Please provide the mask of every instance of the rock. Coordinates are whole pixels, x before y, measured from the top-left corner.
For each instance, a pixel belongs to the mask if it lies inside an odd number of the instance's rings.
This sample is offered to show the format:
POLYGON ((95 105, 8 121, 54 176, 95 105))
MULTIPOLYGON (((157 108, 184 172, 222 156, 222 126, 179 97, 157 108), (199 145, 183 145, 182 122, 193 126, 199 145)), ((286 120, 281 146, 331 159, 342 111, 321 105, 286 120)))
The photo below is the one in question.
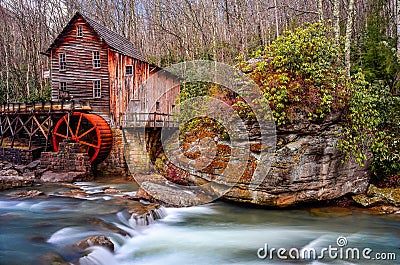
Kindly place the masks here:
POLYGON ((107 194, 115 194, 122 193, 118 190, 113 188, 108 188, 104 190, 104 193, 107 194))
POLYGON ((74 244, 83 251, 88 248, 94 246, 101 246, 106 248, 110 250, 110 251, 114 251, 114 245, 108 237, 102 235, 98 235, 96 236, 92 236, 84 239, 74 244))
POLYGON ((2 169, 5 170, 9 170, 13 168, 13 165, 10 163, 8 163, 4 165, 2 169))
POLYGON ((26 168, 26 166, 22 165, 17 165, 15 166, 14 167, 14 168, 18 173, 23 174, 25 172, 26 168))
MULTIPOLYGON (((275 154, 269 156, 271 164, 260 185, 250 185, 253 179, 254 170, 258 167, 257 153, 251 153, 243 175, 238 179, 222 174, 229 162, 233 168, 244 168, 240 163, 225 154, 229 147, 225 141, 217 141, 217 153, 210 166, 199 170, 182 171, 178 169, 177 174, 180 178, 184 178, 190 185, 201 186, 213 180, 216 185, 211 185, 210 189, 206 195, 216 197, 215 195, 224 194, 224 199, 236 202, 247 203, 271 207, 286 207, 298 204, 312 203, 335 199, 339 198, 348 194, 362 194, 366 192, 368 187, 370 178, 368 168, 371 161, 372 155, 368 153, 366 165, 362 168, 353 160, 348 160, 342 163, 344 156, 336 146, 340 138, 339 132, 341 127, 339 123, 340 113, 333 113, 323 120, 309 121, 305 113, 294 113, 293 121, 277 128, 277 142, 275 154), (231 187, 225 195, 223 191, 231 187)), ((248 122, 250 144, 255 146, 261 141, 259 130, 255 129, 256 125, 248 122)), ((172 193, 165 188, 145 187, 147 191, 151 190, 150 195, 159 194, 159 197, 168 196, 172 193)), ((204 161, 200 161, 192 165, 193 168, 200 168, 204 161)), ((191 201, 185 201, 184 204, 191 204, 191 201)), ((169 153, 174 154, 174 149, 169 153)), ((176 203, 180 203, 179 198, 176 203)))
MULTIPOLYGON (((196 194, 191 191, 176 187, 172 185, 155 183, 149 181, 141 182, 141 186, 138 190, 135 196, 136 198, 146 200, 151 202, 155 202, 160 203, 166 206, 183 207, 198 205, 202 204, 202 200, 196 194)), ((151 176, 148 177, 151 178, 151 176)))
POLYGON ((44 195, 44 193, 40 191, 36 190, 23 190, 25 191, 15 192, 7 195, 15 199, 23 198, 23 199, 35 197, 39 196, 44 195))
POLYGON ((368 196, 373 197, 379 198, 391 205, 396 206, 400 206, 400 187, 398 188, 378 188, 374 185, 370 185, 370 186, 367 193, 368 196))
POLYGON ((378 188, 371 184, 366 195, 364 194, 353 196, 353 200, 359 204, 365 207, 379 206, 382 205, 400 206, 400 188, 378 188))
POLYGON ((41 161, 38 160, 34 161, 30 163, 27 165, 26 166, 27 169, 31 170, 35 170, 38 166, 40 163, 40 162, 41 161))
POLYGON ((74 198, 84 198, 88 196, 89 196, 86 192, 80 189, 73 189, 62 193, 60 193, 60 196, 74 198))
POLYGON ((118 198, 112 201, 113 205, 119 205, 129 214, 131 219, 134 219, 137 225, 141 225, 143 226, 151 224, 156 220, 164 218, 166 215, 164 208, 160 204, 156 203, 151 203, 145 204, 135 200, 129 200, 118 198))
POLYGON ((112 224, 106 222, 98 218, 90 217, 85 220, 88 224, 95 226, 100 229, 104 231, 108 231, 119 234, 123 236, 129 236, 129 233, 117 227, 112 224))
POLYGON ((152 196, 145 191, 142 187, 139 187, 136 193, 132 199, 141 200, 149 201, 150 202, 154 202, 155 200, 152 196))
POLYGON ((364 194, 360 194, 352 197, 355 202, 360 205, 364 207, 370 207, 376 205, 378 205, 384 203, 380 198, 374 197, 368 197, 368 196, 364 194))
POLYGON ((12 168, 6 169, 4 169, 0 171, 0 175, 3 176, 18 176, 19 174, 16 170, 11 167, 12 168))
POLYGON ((16 175, 12 176, 13 175, 1 176, 0 174, 0 190, 3 190, 15 188, 32 186, 35 180, 29 177, 25 177, 16 175))
POLYGON ((380 206, 376 206, 369 209, 371 211, 379 212, 381 214, 393 214, 397 213, 400 209, 400 208, 392 206, 384 205, 380 206))
POLYGON ((30 236, 29 240, 34 243, 45 243, 46 241, 46 237, 39 235, 32 235, 34 236, 30 236))
POLYGON ((48 171, 48 169, 46 168, 42 168, 44 169, 37 169, 34 171, 35 177, 36 179, 40 179, 40 178, 44 173, 48 171))
POLYGON ((378 206, 374 206, 367 208, 357 208, 357 210, 366 214, 377 215, 383 215, 396 216, 400 208, 392 206, 385 205, 382 205, 378 206))
POLYGON ((35 173, 33 172, 26 172, 22 174, 22 176, 33 179, 36 179, 35 173))
POLYGON ((59 255, 55 253, 50 253, 40 256, 35 264, 42 265, 68 265, 70 264, 65 261, 64 261, 62 257, 59 255))
POLYGON ((50 171, 45 171, 47 172, 44 172, 40 179, 43 182, 53 183, 62 182, 67 182, 71 183, 74 182, 89 181, 91 177, 85 172, 58 172, 58 173, 50 171))

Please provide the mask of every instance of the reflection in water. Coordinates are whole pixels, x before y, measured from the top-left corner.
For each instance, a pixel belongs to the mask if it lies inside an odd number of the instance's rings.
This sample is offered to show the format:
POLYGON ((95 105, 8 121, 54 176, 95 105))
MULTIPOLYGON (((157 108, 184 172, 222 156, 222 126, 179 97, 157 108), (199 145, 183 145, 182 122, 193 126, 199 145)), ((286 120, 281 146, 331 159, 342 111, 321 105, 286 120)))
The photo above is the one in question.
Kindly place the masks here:
POLYGON ((220 202, 204 206, 180 209, 166 208, 167 216, 149 226, 139 226, 122 211, 120 205, 113 205, 112 196, 106 201, 99 192, 102 188, 83 182, 84 189, 94 192, 91 196, 98 200, 82 200, 53 197, 46 199, 32 199, 21 201, 0 199, 0 264, 33 264, 41 255, 51 252, 59 253, 65 260, 78 262, 79 256, 67 246, 90 235, 105 235, 110 237, 115 246, 114 254, 102 247, 93 247, 90 254, 79 259, 81 265, 92 264, 142 264, 282 264, 399 264, 398 260, 383 262, 360 260, 331 260, 327 259, 316 261, 311 260, 301 261, 279 260, 275 256, 273 260, 262 260, 257 258, 257 250, 268 244, 269 248, 301 249, 312 248, 319 250, 330 245, 337 247, 336 239, 340 236, 346 237, 349 247, 370 248, 375 252, 396 252, 399 259, 400 218, 389 216, 381 216, 367 215, 360 212, 352 213, 348 211, 341 213, 336 208, 325 212, 304 210, 274 210, 252 209, 226 204, 220 202), (96 217, 125 231, 124 235, 115 231, 100 228, 87 220, 96 217))

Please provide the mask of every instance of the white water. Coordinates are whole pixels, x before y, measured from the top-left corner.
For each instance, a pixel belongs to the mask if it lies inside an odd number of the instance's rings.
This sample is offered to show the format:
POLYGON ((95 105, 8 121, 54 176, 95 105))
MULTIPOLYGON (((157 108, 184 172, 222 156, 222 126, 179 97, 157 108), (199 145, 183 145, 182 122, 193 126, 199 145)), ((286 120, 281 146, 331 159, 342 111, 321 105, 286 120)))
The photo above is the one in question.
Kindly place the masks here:
MULTIPOLYGON (((258 259, 256 254, 258 249, 266 243, 277 248, 284 247, 288 249, 294 247, 299 249, 308 248, 320 249, 329 245, 336 246, 336 238, 344 234, 354 247, 374 246, 376 249, 397 250, 396 246, 399 241, 399 237, 394 237, 387 231, 379 235, 381 240, 375 241, 379 238, 373 226, 371 231, 364 230, 365 219, 360 220, 359 227, 350 227, 332 226, 332 221, 324 220, 327 224, 319 223, 318 227, 302 222, 304 217, 299 211, 293 214, 301 219, 293 223, 288 220, 280 219, 285 216, 279 211, 271 211, 271 217, 261 216, 244 216, 248 213, 269 214, 264 210, 249 210, 243 209, 243 216, 240 212, 230 213, 225 211, 233 206, 221 204, 212 205, 182 209, 167 209, 168 214, 166 218, 143 230, 133 237, 128 239, 112 254, 101 248, 96 248, 90 256, 81 259, 82 264, 86 265, 90 264, 131 265, 135 264, 148 265, 171 264, 240 264, 244 265, 259 264, 399 264, 395 261, 381 263, 352 260, 305 260, 298 262, 293 261, 265 260, 258 259), (338 232, 337 228, 343 231, 338 232)), ((341 224, 347 226, 351 222, 341 224)))
POLYGON ((146 220, 137 220, 118 210, 113 213, 112 196, 104 196, 96 191, 104 189, 105 185, 92 187, 94 183, 79 183, 84 189, 95 191, 94 195, 84 200, 74 200, 57 197, 46 199, 34 199, 19 201, 0 199, 0 265, 11 265, 34 264, 39 256, 51 252, 60 254, 65 260, 83 265, 215 265, 236 264, 240 265, 269 264, 399 264, 400 230, 400 217, 367 215, 360 213, 344 216, 317 216, 307 210, 274 210, 252 209, 221 203, 182 209, 169 208, 159 212, 160 217, 166 215, 162 220, 153 220, 151 216, 146 220), (398 261, 334 260, 303 260, 299 261, 259 259, 256 251, 266 245, 276 248, 297 248, 301 250, 307 248, 321 249, 330 245, 336 246, 336 239, 340 236, 346 237, 349 247, 370 248, 377 252, 397 252, 398 261), (113 253, 103 247, 94 247, 87 250, 91 253, 82 259, 67 246, 91 235, 105 235, 110 237, 116 248, 113 253), (85 221, 92 217, 97 217, 127 232, 129 237, 102 230, 85 221), (43 237, 43 241, 31 240, 36 236, 43 237), (152 224, 143 227, 144 222, 152 224))

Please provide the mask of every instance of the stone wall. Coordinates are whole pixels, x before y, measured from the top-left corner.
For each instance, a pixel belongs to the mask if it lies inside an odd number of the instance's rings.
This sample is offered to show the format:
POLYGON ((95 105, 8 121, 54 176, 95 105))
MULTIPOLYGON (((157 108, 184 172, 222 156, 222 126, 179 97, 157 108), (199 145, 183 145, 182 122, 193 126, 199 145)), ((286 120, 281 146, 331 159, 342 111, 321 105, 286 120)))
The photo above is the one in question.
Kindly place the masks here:
POLYGON ((113 176, 118 176, 125 177, 129 175, 128 172, 129 172, 124 158, 124 152, 125 148, 123 136, 123 133, 121 129, 114 128, 112 129, 113 135, 113 146, 110 154, 107 159, 95 167, 95 172, 96 176, 106 177, 113 176))
POLYGON ((74 142, 68 142, 64 141, 59 144, 59 152, 42 152, 40 162, 41 168, 46 168, 51 171, 58 172, 88 172, 89 175, 91 171, 91 165, 89 156, 85 153, 81 153, 79 149, 79 144, 74 142))
POLYGON ((154 167, 152 165, 155 160, 155 156, 161 147, 161 128, 147 128, 144 134, 141 129, 130 128, 125 130, 125 141, 126 139, 125 148, 125 160, 130 170, 130 174, 147 174, 153 171, 154 167))
POLYGON ((20 149, 14 148, 0 147, 0 160, 5 161, 16 164, 28 164, 39 157, 42 150, 43 149, 36 149, 32 150, 20 149))

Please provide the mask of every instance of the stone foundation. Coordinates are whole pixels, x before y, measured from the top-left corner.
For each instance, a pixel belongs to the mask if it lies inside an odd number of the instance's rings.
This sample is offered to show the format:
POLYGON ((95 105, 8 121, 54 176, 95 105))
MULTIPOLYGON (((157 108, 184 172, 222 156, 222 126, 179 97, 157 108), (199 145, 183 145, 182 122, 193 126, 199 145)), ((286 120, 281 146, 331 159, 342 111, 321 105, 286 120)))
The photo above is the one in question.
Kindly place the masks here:
POLYGON ((113 146, 110 154, 107 159, 95 167, 95 175, 103 177, 116 176, 127 177, 129 174, 128 168, 125 162, 124 155, 124 145, 123 134, 121 129, 114 128, 112 129, 113 135, 113 146))
POLYGON ((40 166, 52 172, 61 173, 65 173, 78 172, 81 174, 81 178, 91 179, 92 175, 90 159, 88 155, 80 152, 78 143, 64 141, 59 144, 59 152, 42 152, 40 166), (81 173, 85 173, 83 178, 81 173))
POLYGON ((125 157, 131 171, 135 174, 147 174, 153 170, 152 163, 154 155, 160 147, 161 143, 161 129, 147 129, 143 136, 143 131, 132 128, 130 129, 126 129, 125 132, 126 144, 125 157))
POLYGON ((7 161, 14 164, 28 164, 34 160, 40 157, 40 154, 42 150, 41 148, 31 150, 23 149, 0 147, 0 160, 5 161, 7 161))

